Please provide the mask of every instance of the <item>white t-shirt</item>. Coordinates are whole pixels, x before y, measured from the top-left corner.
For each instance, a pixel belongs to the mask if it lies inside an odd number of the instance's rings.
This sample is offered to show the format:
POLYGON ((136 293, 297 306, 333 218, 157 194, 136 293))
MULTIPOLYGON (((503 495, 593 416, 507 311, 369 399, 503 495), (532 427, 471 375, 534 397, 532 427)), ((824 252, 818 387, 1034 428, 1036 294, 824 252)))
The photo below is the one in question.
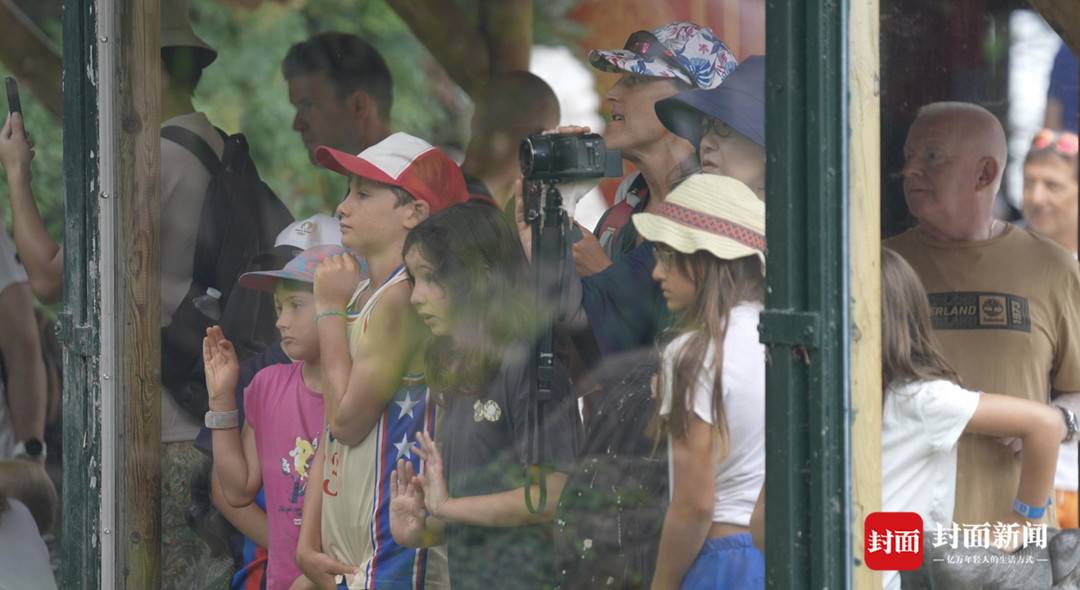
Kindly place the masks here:
POLYGON ((56 584, 50 564, 48 551, 29 510, 24 504, 14 498, 8 498, 8 508, 0 513, 0 573, 0 590, 56 590, 56 584))
POLYGON ((1064 443, 1060 445, 1057 466, 1055 473, 1055 489, 1060 490, 1073 491, 1077 491, 1078 487, 1078 459, 1078 441, 1075 440, 1069 443, 1064 443))
MULTIPOLYGON (((28 282, 28 277, 24 267, 16 256, 16 248, 13 241, 6 231, 0 228, 0 292, 14 284, 28 282)), ((11 458, 17 440, 11 423, 10 412, 4 383, 0 380, 0 459, 11 458)))
MULTIPOLYGON (((1056 490, 1078 491, 1078 477, 1080 477, 1080 472, 1078 472, 1078 461, 1080 461, 1078 450, 1078 441, 1072 441, 1074 442, 1061 444, 1058 457, 1054 486, 1056 490)), ((1077 259, 1077 253, 1073 252, 1073 256, 1077 259)))
MULTIPOLYGON (((209 171, 187 148, 166 139, 161 139, 161 232, 160 236, 161 312, 161 327, 171 324, 172 317, 190 287, 193 271, 195 246, 197 240, 201 210, 210 177, 209 171)), ((163 388, 162 393, 161 424, 162 442, 193 441, 201 425, 186 414, 175 402, 170 394, 163 388)), ((163 126, 179 126, 194 132, 204 139, 220 158, 224 148, 223 140, 204 114, 196 112, 177 116, 164 122, 163 126)))
MULTIPOLYGON (((747 526, 764 479, 765 459, 765 347, 759 340, 758 323, 762 306, 758 303, 741 303, 732 309, 723 345, 722 398, 729 439, 729 452, 715 468, 714 509, 712 521, 747 526)), ((711 344, 686 406, 705 423, 713 424, 713 388, 715 357, 715 347, 711 344)), ((684 334, 671 342, 664 350, 663 363, 665 390, 661 392, 661 415, 669 415, 672 401, 670 386, 673 382, 674 362, 677 353, 689 340, 692 334, 684 334)), ((669 439, 669 479, 674 486, 672 451, 669 439)))
MULTIPOLYGON (((975 412, 980 394, 965 389, 947 380, 933 380, 889 385, 883 404, 882 427, 882 511, 916 512, 922 517, 925 530, 935 530, 938 524, 946 528, 952 525, 957 473, 957 442, 975 412)), ((894 572, 884 572, 883 587, 887 589, 900 588, 900 575, 894 572)))

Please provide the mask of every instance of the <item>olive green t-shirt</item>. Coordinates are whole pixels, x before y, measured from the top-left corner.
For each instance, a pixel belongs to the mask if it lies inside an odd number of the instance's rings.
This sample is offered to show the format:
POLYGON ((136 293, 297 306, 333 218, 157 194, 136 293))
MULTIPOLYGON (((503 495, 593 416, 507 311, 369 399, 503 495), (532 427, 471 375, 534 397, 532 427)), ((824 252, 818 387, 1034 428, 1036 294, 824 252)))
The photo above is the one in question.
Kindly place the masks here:
MULTIPOLYGON (((1054 242, 1010 224, 1001 235, 989 240, 970 242, 945 242, 933 240, 915 228, 887 241, 885 245, 903 256, 917 272, 928 292, 932 322, 947 359, 958 372, 965 388, 1049 403, 1052 392, 1080 392, 1080 269, 1070 254, 1054 242)), ((954 522, 976 524, 995 521, 1009 514, 1019 481, 1020 458, 992 437, 964 434, 959 445, 954 522)))

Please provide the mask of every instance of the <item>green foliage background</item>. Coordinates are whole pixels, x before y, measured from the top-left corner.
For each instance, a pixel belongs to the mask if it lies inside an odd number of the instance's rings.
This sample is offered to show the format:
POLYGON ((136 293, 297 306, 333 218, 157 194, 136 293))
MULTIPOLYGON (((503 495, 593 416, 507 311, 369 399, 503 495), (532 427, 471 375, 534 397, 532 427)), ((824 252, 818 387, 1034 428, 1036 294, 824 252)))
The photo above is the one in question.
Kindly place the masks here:
MULTIPOLYGON (((386 58, 394 79, 393 129, 410 132, 444 147, 462 149, 467 139, 471 103, 396 14, 381 0, 292 0, 286 3, 266 2, 256 10, 231 8, 214 0, 190 0, 196 32, 219 51, 219 58, 205 71, 196 96, 196 108, 205 112, 214 123, 228 132, 245 132, 261 175, 298 217, 331 211, 346 188, 342 178, 312 165, 298 136, 291 128, 294 111, 287 98, 287 88, 279 68, 288 47, 320 31, 335 30, 357 34, 372 43, 386 58)), ((24 115, 37 147, 33 168, 35 196, 50 232, 58 241, 62 241, 63 213, 62 123, 51 116, 31 94, 23 92, 24 115)), ((536 0, 534 7, 534 42, 548 44, 565 43, 581 32, 565 16, 578 0, 536 0)), ((60 0, 19 2, 58 47, 61 43, 60 0)), ((478 0, 444 0, 455 5, 470 18, 476 18, 478 0)), ((7 183, 0 183, 0 208, 11 231, 7 183)), ((0 75, 8 74, 0 65, 0 75)))

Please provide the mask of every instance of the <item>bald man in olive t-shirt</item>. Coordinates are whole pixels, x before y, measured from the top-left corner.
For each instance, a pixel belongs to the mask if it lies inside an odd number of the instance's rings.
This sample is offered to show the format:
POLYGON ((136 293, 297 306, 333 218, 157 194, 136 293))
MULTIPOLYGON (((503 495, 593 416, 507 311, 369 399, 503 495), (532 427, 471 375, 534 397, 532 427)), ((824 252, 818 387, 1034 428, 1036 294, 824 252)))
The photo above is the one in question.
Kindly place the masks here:
MULTIPOLYGON (((906 203, 918 222, 916 227, 885 242, 912 265, 928 291, 934 328, 947 360, 954 366, 966 388, 1060 405, 1077 411, 1080 386, 1080 270, 1070 254, 1051 241, 992 217, 991 208, 1005 162, 1005 136, 998 120, 979 106, 962 103, 936 103, 923 108, 911 128, 905 146, 904 187, 906 203)), ((959 445, 954 521, 963 524, 992 523, 1010 513, 1019 480, 1020 461, 1013 451, 995 438, 964 434, 959 445)), ((1054 523, 1052 507, 1044 521, 1054 523)))

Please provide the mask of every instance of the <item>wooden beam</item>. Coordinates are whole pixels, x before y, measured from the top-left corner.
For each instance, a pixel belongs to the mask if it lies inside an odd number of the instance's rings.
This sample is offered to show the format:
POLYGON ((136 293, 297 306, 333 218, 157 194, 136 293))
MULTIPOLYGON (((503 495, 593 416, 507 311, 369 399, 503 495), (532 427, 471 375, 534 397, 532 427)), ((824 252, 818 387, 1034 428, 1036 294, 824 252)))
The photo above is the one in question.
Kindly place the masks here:
POLYGON ((849 233, 851 308, 851 397, 853 421, 851 439, 858 442, 852 445, 853 491, 851 515, 852 546, 854 563, 854 588, 881 589, 881 574, 866 568, 863 554, 864 520, 868 514, 881 510, 882 497, 881 444, 882 399, 880 281, 881 203, 880 107, 879 0, 850 0, 848 21, 849 137, 850 194, 849 233))
POLYGON ((38 99, 53 116, 60 120, 63 114, 62 63, 60 51, 19 7, 11 0, 0 0, 0 60, 13 74, 18 80, 21 87, 38 99))
POLYGON ((118 587, 132 590, 161 587, 160 452, 160 287, 159 260, 160 182, 160 58, 160 0, 114 0, 118 29, 114 44, 116 71, 115 95, 102 99, 115 101, 117 117, 111 122, 117 142, 114 165, 117 189, 112 207, 116 207, 115 266, 101 271, 114 273, 114 300, 102 303, 113 306, 116 340, 117 423, 120 433, 114 443, 116 451, 117 561, 118 587))
POLYGON ((1080 55, 1080 3, 1075 0, 1028 0, 1031 7, 1042 15, 1045 19, 1074 53, 1080 55))

